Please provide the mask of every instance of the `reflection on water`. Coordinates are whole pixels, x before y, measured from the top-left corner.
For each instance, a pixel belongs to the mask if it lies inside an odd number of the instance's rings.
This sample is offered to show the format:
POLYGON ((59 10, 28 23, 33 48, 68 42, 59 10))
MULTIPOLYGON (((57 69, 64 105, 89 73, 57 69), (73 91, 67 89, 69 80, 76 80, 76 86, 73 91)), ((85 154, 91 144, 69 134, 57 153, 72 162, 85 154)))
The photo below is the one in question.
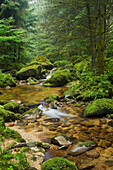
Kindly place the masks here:
POLYGON ((1 91, 4 93, 0 95, 0 100, 13 100, 11 99, 19 100, 25 103, 37 103, 37 101, 44 100, 48 95, 55 94, 61 95, 61 94, 65 89, 66 91, 66 87, 46 87, 39 85, 29 85, 25 84, 21 86, 17 86, 10 89, 12 90, 8 90, 4 88, 2 89, 1 87, 0 91, 1 91))

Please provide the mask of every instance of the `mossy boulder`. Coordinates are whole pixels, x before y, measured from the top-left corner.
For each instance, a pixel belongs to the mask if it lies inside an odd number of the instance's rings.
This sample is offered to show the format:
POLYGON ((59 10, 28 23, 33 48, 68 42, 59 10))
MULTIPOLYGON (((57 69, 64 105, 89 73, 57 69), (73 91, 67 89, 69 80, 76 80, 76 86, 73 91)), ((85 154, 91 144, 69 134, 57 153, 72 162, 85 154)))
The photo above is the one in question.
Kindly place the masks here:
POLYGON ((6 122, 13 121, 19 119, 20 115, 19 117, 19 113, 16 113, 16 114, 8 110, 2 109, 1 107, 0 112, 0 117, 3 117, 5 121, 6 122))
POLYGON ((17 113, 19 110, 19 104, 16 102, 10 101, 12 102, 9 102, 2 106, 4 106, 4 109, 17 113))
POLYGON ((64 158, 60 157, 54 157, 56 158, 52 158, 43 163, 41 167, 41 170, 77 170, 77 167, 70 161, 64 158))
POLYGON ((51 70, 53 67, 53 65, 45 56, 41 55, 42 56, 37 56, 34 61, 29 64, 30 65, 40 65, 45 69, 51 70))
POLYGON ((42 69, 41 65, 29 65, 31 66, 27 66, 21 69, 19 69, 21 70, 17 72, 17 79, 22 80, 26 80, 30 77, 35 77, 33 78, 39 79, 41 76, 41 69, 42 69))
POLYGON ((57 94, 54 94, 47 96, 45 99, 46 102, 52 102, 56 100, 59 101, 60 99, 58 95, 57 94))
POLYGON ((23 119, 35 119, 40 118, 41 114, 42 114, 42 110, 38 108, 34 108, 32 109, 31 109, 23 113, 22 116, 23 119))
POLYGON ((72 77, 69 69, 64 69, 66 70, 58 70, 53 74, 51 78, 47 79, 43 84, 45 86, 54 86, 52 87, 63 86, 64 85, 72 79, 72 77))
POLYGON ((111 99, 101 98, 103 99, 98 99, 88 104, 85 109, 84 114, 85 117, 99 117, 106 116, 108 114, 112 114, 113 112, 113 100, 111 99))
POLYGON ((9 74, 7 74, 0 72, 0 87, 4 87, 11 86, 11 87, 16 86, 16 82, 14 78, 9 74))
POLYGON ((7 100, 0 100, 0 105, 3 105, 9 103, 9 101, 7 100))

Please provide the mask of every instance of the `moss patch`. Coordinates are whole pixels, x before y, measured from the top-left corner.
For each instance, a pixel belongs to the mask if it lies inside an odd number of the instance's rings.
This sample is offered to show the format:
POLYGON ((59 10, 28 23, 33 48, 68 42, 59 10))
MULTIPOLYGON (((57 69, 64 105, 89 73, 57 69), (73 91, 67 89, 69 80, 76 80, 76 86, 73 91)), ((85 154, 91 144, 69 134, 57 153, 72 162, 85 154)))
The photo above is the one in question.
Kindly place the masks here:
POLYGON ((92 102, 86 106, 84 114, 85 117, 100 117, 104 116, 108 114, 112 114, 113 112, 113 100, 111 99, 101 98, 103 99, 98 99, 92 102))
POLYGON ((19 104, 16 102, 10 102, 4 105, 4 109, 17 113, 19 110, 19 104))
POLYGON ((20 117, 18 113, 16 113, 16 114, 8 110, 2 109, 0 109, 0 116, 2 116, 4 118, 5 122, 13 121, 19 119, 19 117, 20 117))
POLYGON ((64 69, 66 70, 59 70, 54 73, 51 78, 47 79, 44 83, 43 85, 48 86, 46 85, 55 87, 59 86, 63 86, 64 85, 72 79, 72 77, 69 69, 64 69))
POLYGON ((41 73, 41 69, 42 69, 41 65, 30 65, 32 66, 28 66, 23 68, 19 71, 17 73, 17 79, 21 80, 25 80, 29 78, 30 77, 34 77, 38 79, 39 77, 40 79, 41 73))
POLYGON ((77 167, 70 161, 64 158, 60 157, 55 157, 57 158, 52 158, 43 163, 41 167, 41 170, 77 170, 77 167))
POLYGON ((48 96, 44 99, 48 102, 53 102, 55 100, 59 101, 60 99, 58 95, 54 94, 48 96))

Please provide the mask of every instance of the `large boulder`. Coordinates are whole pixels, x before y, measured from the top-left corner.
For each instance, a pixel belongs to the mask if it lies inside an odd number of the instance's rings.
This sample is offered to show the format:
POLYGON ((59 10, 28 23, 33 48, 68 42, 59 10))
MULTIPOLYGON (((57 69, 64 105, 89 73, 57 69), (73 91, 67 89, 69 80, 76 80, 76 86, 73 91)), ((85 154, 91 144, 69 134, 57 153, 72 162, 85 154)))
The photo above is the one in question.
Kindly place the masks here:
POLYGON ((16 102, 11 101, 3 105, 4 107, 4 109, 17 113, 19 112, 19 104, 16 102))
POLYGON ((98 99, 88 104, 85 109, 84 114, 85 117, 99 117, 106 116, 108 114, 112 114, 113 112, 113 100, 111 99, 101 98, 103 99, 98 99))
POLYGON ((42 69, 41 65, 30 65, 32 66, 27 66, 23 68, 19 71, 17 73, 17 79, 20 80, 25 80, 29 78, 30 77, 36 77, 34 78, 39 79, 41 76, 41 69, 42 69))
POLYGON ((37 56, 34 61, 29 64, 30 65, 41 65, 44 69, 51 70, 53 67, 53 65, 45 56, 41 55, 42 56, 37 56))
POLYGON ((43 163, 41 167, 41 170, 77 170, 77 167, 70 161, 64 158, 60 157, 54 157, 56 158, 52 158, 43 163))
POLYGON ((6 110, 2 108, 0 110, 0 117, 3 117, 5 121, 6 122, 13 121, 19 119, 19 117, 20 117, 18 113, 16 113, 16 114, 8 110, 6 110))
POLYGON ((66 70, 57 70, 53 75, 52 73, 52 77, 46 80, 43 84, 45 86, 54 86, 52 87, 63 86, 64 85, 71 80, 72 77, 69 69, 64 69, 66 70))

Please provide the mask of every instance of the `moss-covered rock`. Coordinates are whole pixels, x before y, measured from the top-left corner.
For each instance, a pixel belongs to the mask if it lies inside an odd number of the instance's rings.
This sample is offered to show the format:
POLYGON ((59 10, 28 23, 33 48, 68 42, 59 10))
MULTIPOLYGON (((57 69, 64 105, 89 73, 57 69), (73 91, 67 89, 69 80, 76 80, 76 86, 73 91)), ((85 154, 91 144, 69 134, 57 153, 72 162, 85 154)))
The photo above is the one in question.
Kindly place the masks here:
POLYGON ((14 78, 9 74, 1 73, 0 71, 0 87, 12 86, 10 87, 15 86, 16 86, 16 82, 14 78))
POLYGON ((57 94, 54 94, 47 96, 45 99, 46 102, 52 102, 56 100, 59 101, 60 99, 58 95, 57 94))
POLYGON ((64 85, 72 79, 72 77, 69 69, 64 69, 66 70, 59 70, 54 73, 51 78, 47 79, 43 84, 44 86, 48 86, 46 85, 55 87, 59 86, 63 86, 64 85))
POLYGON ((19 119, 19 117, 20 117, 18 113, 16 113, 16 114, 8 110, 2 109, 1 107, 0 112, 0 116, 2 116, 4 118, 5 122, 13 121, 19 119))
POLYGON ((6 103, 8 104, 3 105, 4 107, 4 109, 17 113, 19 110, 19 104, 16 102, 11 101, 11 102, 6 103))
POLYGON ((88 104, 85 109, 84 114, 85 117, 100 117, 104 116, 108 114, 112 114, 113 112, 113 100, 111 99, 101 98, 103 99, 98 99, 88 104))
POLYGON ((25 80, 29 78, 30 77, 36 77, 34 78, 39 79, 41 76, 41 69, 42 69, 41 65, 29 65, 31 66, 27 66, 23 68, 19 71, 17 73, 17 79, 21 80, 25 80))
POLYGON ((9 101, 5 100, 0 100, 0 105, 3 105, 9 103, 9 101))
POLYGON ((38 108, 35 108, 31 109, 27 111, 22 114, 22 118, 27 119, 35 119, 40 118, 41 114, 42 114, 42 110, 38 108))
POLYGON ((34 61, 29 64, 30 65, 40 65, 44 68, 50 70, 53 68, 53 65, 45 56, 41 55, 42 56, 37 56, 34 61))
POLYGON ((41 167, 41 170, 77 170, 77 167, 70 161, 64 158, 60 157, 54 157, 56 158, 52 158, 43 163, 41 167))
POLYGON ((39 80, 38 80, 33 77, 29 77, 27 80, 27 81, 30 85, 34 85, 39 83, 39 80))

